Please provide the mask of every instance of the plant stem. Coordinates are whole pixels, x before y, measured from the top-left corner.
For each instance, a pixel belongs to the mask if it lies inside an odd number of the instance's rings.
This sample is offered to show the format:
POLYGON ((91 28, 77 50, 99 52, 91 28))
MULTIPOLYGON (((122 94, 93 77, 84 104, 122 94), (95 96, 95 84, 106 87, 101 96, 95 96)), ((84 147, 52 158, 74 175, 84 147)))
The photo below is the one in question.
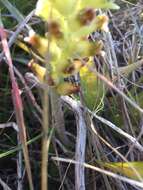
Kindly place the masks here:
POLYGON ((46 89, 44 90, 43 101, 43 132, 44 134, 42 140, 42 157, 41 174, 41 190, 48 190, 48 170, 47 172, 48 168, 48 145, 47 147, 48 137, 47 132, 49 128, 49 100, 48 89, 46 89))

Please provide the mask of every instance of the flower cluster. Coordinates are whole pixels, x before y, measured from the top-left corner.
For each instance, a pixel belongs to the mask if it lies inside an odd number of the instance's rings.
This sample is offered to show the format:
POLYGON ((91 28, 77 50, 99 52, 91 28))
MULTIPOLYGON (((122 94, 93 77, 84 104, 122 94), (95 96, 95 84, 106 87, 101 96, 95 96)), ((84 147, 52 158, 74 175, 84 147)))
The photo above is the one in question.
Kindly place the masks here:
MULTIPOLYGON (((25 40, 32 45, 39 54, 44 58, 50 53, 50 72, 49 70, 50 79, 55 88, 59 89, 59 86, 66 89, 64 94, 72 93, 72 88, 74 93, 76 90, 75 86, 73 87, 74 84, 65 84, 64 78, 80 72, 81 74, 81 77, 84 76, 84 80, 86 80, 86 75, 83 75, 81 72, 87 70, 88 76, 89 74, 88 69, 81 69, 86 66, 87 63, 91 64, 91 62, 89 58, 94 56, 100 54, 103 47, 103 44, 101 40, 93 41, 88 39, 89 34, 96 30, 108 32, 108 17, 105 15, 96 15, 96 9, 100 8, 109 9, 118 9, 118 6, 111 1, 105 0, 65 0, 61 1, 57 0, 38 0, 36 8, 35 14, 40 17, 45 21, 47 25, 48 31, 44 38, 33 32, 31 32, 25 40)), ((31 65, 31 67, 36 74, 39 75, 37 69, 37 64, 33 62, 31 65)), ((96 81, 95 77, 92 79, 96 81)), ((62 94, 59 90, 60 95, 62 94)), ((39 68, 41 67, 39 64, 39 68)), ((42 79, 44 80, 44 76, 42 79)), ((77 86, 77 90, 79 89, 77 86)))

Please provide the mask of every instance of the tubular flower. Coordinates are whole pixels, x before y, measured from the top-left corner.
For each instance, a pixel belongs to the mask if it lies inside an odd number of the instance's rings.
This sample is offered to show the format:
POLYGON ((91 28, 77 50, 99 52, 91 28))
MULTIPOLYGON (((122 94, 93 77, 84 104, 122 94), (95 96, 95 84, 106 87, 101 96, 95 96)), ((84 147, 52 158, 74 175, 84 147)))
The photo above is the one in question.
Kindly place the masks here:
MULTIPOLYGON (((25 40, 33 46, 42 57, 46 57, 47 53, 51 54, 50 55, 50 68, 49 74, 54 81, 56 90, 60 94, 69 94, 78 91, 78 88, 72 84, 69 84, 64 81, 64 77, 70 76, 79 72, 80 73, 81 83, 85 100, 91 109, 93 104, 95 103, 95 98, 98 102, 101 95, 105 92, 103 85, 101 85, 101 81, 98 81, 96 75, 89 71, 88 66, 94 67, 93 60, 85 61, 85 58, 89 58, 95 55, 102 55, 103 44, 102 40, 98 40, 94 42, 88 41, 88 36, 94 31, 98 30, 108 32, 108 17, 105 15, 96 15, 96 9, 100 8, 107 9, 118 9, 119 7, 111 0, 65 0, 61 1, 57 0, 38 0, 36 8, 35 14, 43 19, 47 24, 48 28, 47 37, 42 37, 36 34, 31 34, 25 40), (50 45, 48 50, 48 35, 50 38, 50 45)), ((38 70, 35 74, 39 75, 38 70)), ((44 76, 42 75, 39 79, 40 79, 44 76)))

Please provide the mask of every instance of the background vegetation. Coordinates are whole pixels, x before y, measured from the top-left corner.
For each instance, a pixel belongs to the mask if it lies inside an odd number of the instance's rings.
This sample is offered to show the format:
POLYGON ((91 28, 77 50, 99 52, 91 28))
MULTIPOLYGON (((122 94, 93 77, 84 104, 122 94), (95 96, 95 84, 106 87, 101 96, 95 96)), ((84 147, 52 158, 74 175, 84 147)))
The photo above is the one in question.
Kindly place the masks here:
MULTIPOLYGON (((142 135, 143 129, 143 121, 142 117, 143 111, 143 90, 143 70, 142 66, 143 52, 142 43, 143 37, 143 5, 142 1, 123 1, 116 1, 121 10, 106 12, 110 20, 109 24, 110 34, 105 34, 101 33, 99 34, 104 43, 104 50, 108 56, 104 63, 111 67, 112 64, 116 66, 117 72, 117 80, 112 87, 109 83, 109 79, 105 78, 106 87, 110 85, 105 97, 98 110, 90 112, 83 111, 84 108, 72 97, 62 96, 62 109, 64 114, 65 128, 64 135, 62 130, 60 134, 55 131, 57 130, 52 130, 52 118, 50 121, 50 127, 48 131, 50 146, 48 153, 49 162, 48 163, 48 189, 79 190, 78 182, 84 177, 80 172, 84 171, 83 167, 70 163, 70 160, 83 161, 91 166, 101 168, 101 172, 96 169, 86 166, 85 173, 85 189, 89 190, 96 189, 125 189, 130 190, 143 188, 142 182, 143 174, 143 165, 142 161, 143 157, 142 135), (108 174, 104 173, 105 169, 124 176, 127 178, 120 178, 120 175, 112 177, 108 174), (135 63, 134 67, 126 67, 126 71, 121 69, 125 66, 129 66, 135 63), (78 144, 81 149, 83 144, 83 152, 78 152, 78 144), (68 136, 68 142, 66 143, 61 140, 68 136), (65 158, 64 162, 59 161, 60 158, 65 158), (86 140, 83 138, 86 132, 86 140), (86 130, 82 128, 85 124, 86 130), (84 142, 86 147, 84 152, 84 142), (130 179, 135 181, 126 181, 130 179)), ((15 113, 11 96, 11 80, 9 76, 8 66, 2 53, 2 46, 0 42, 1 53, 0 54, 0 185, 5 189, 29 189, 28 184, 29 184, 25 167, 25 161, 23 157, 21 145, 19 138, 19 132, 17 132, 15 113)), ((27 134, 29 154, 33 180, 34 190, 40 189, 41 183, 41 140, 43 136, 42 129, 42 105, 43 89, 37 85, 33 85, 25 73, 31 72, 27 65, 33 55, 22 50, 16 43, 15 38, 10 49, 13 62, 16 69, 15 73, 20 89, 23 105, 24 118, 27 134)), ((11 11, 0 0, 1 16, 4 27, 7 30, 8 42, 13 34, 20 26, 18 21, 20 17, 13 15, 11 11)), ((37 1, 35 0, 27 1, 29 0, 11 0, 10 3, 25 17, 34 9, 37 1)), ((40 34, 44 34, 44 24, 37 16, 32 16, 27 24, 40 34)), ((28 35, 27 27, 24 27, 17 38, 22 39, 28 35)), ((102 67, 102 60, 99 60, 102 67)))

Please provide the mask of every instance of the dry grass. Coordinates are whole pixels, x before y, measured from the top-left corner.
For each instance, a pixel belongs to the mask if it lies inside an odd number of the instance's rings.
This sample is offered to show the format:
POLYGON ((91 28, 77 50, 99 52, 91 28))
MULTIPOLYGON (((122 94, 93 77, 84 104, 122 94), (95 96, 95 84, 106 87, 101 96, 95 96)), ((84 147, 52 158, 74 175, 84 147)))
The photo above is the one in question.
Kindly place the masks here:
MULTIPOLYGON (((1 152, 0 157, 0 185, 5 189, 16 189, 20 190, 28 188, 29 179, 31 184, 31 189, 38 190, 42 188, 42 190, 52 189, 63 190, 77 190, 108 189, 125 190, 142 189, 143 185, 141 181, 143 177, 133 165, 129 163, 133 173, 139 180, 126 178, 129 176, 122 176, 117 172, 111 172, 108 168, 104 169, 104 163, 109 162, 119 162, 142 161, 143 157, 142 135, 143 131, 143 121, 142 117, 143 111, 143 103, 142 99, 143 95, 143 77, 142 58, 143 50, 142 46, 143 42, 143 22, 142 9, 143 5, 142 1, 127 3, 127 1, 120 1, 121 10, 114 12, 107 11, 110 21, 109 27, 111 32, 101 34, 101 37, 104 42, 104 48, 106 55, 104 62, 108 67, 110 72, 110 79, 108 79, 102 74, 93 68, 89 68, 105 85, 108 89, 105 97, 97 109, 91 111, 83 105, 82 93, 78 98, 65 96, 57 97, 53 91, 48 96, 47 91, 37 80, 30 71, 26 65, 33 55, 23 52, 20 48, 15 45, 16 39, 22 39, 26 36, 31 27, 42 34, 44 29, 39 29, 43 24, 39 18, 35 17, 31 11, 34 7, 30 7, 29 11, 17 12, 13 15, 5 8, 2 9, 2 20, 8 34, 8 43, 11 54, 11 59, 14 65, 13 69, 17 82, 23 104, 23 110, 17 110, 17 106, 13 107, 13 102, 11 98, 11 82, 13 79, 9 77, 8 67, 6 64, 6 52, 4 53, 0 42, 1 51, 0 56, 0 136, 0 148, 1 152), (29 167, 25 168, 27 158, 22 156, 22 151, 21 142, 25 147, 28 142, 29 155, 30 161, 29 172, 29 178, 25 171, 29 167), (23 141, 19 139, 19 126, 22 124, 27 135, 23 141), (128 67, 125 74, 120 67, 125 66, 129 66, 134 62, 136 66, 132 68, 128 67), (43 144, 43 160, 42 165, 44 173, 41 174, 41 144, 43 144), (20 116, 14 116, 19 113, 23 114, 23 119, 19 120, 20 116), (41 186, 41 176, 43 175, 42 186, 41 186), (45 101, 43 104, 43 97, 45 97, 45 101), (32 178, 30 172, 30 166, 32 173, 32 178), (48 187, 45 185, 48 180, 48 187), (140 65, 136 64, 140 61, 140 65), (25 142, 26 138, 29 140, 25 142), (12 23, 8 20, 12 20, 12 23), (32 180, 34 185, 32 186, 32 180)), ((18 1, 14 2, 18 5, 18 1)), ((33 6, 35 1, 33 0, 33 6)))

